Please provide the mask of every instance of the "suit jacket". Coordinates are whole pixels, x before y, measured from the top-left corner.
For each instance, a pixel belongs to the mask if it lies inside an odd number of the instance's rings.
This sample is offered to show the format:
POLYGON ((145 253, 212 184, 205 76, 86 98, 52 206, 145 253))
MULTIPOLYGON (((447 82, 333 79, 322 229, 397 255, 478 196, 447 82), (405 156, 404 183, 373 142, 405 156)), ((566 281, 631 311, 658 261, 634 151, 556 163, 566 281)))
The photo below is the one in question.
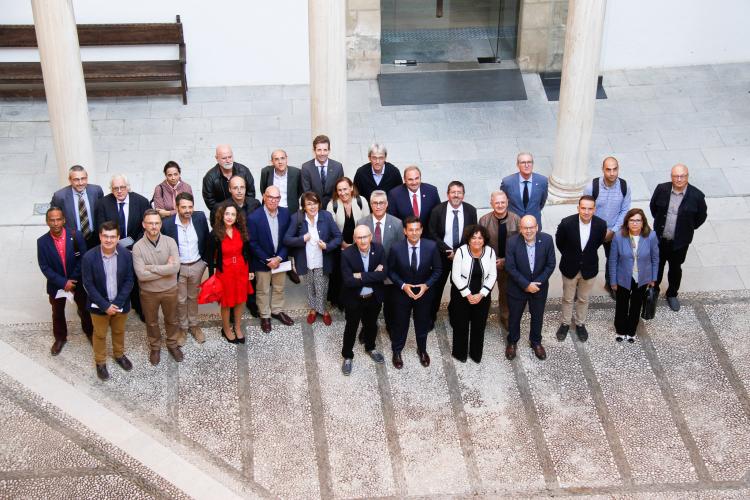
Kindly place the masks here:
POLYGON ((408 241, 405 239, 394 244, 388 256, 388 275, 392 282, 400 289, 405 283, 414 285, 425 284, 431 288, 438 280, 442 272, 442 263, 436 243, 426 238, 420 238, 419 265, 415 274, 411 269, 410 260, 411 256, 408 241))
MULTIPOLYGON (((217 164, 208 170, 203 179, 202 184, 202 195, 207 208, 213 213, 217 204, 232 197, 228 187, 228 180, 221 171, 221 167, 217 164)), ((255 194, 254 179, 248 168, 242 164, 234 162, 232 170, 232 175, 238 175, 244 178, 246 182, 246 195, 251 198, 255 198, 255 194)))
MULTIPOLYGON (((201 260, 208 263, 208 257, 206 249, 209 233, 209 229, 205 214, 201 211, 194 211, 191 218, 191 222, 196 232, 198 239, 198 249, 200 254, 201 260)), ((166 235, 174 239, 177 244, 179 250, 179 233, 177 226, 176 219, 178 215, 163 218, 161 233, 166 235)))
POLYGON ((520 173, 517 172, 502 179, 500 189, 505 192, 509 200, 509 209, 515 213, 520 217, 527 215, 532 215, 536 218, 540 232, 542 228, 541 212, 546 203, 548 192, 548 178, 538 173, 533 173, 531 182, 532 186, 527 208, 523 208, 523 200, 520 189, 521 183, 520 173))
POLYGON ((322 185, 319 168, 315 167, 315 160, 310 160, 304 163, 301 167, 301 179, 303 192, 311 191, 317 193, 321 200, 321 208, 325 208, 331 199, 336 182, 339 178, 344 176, 344 171, 341 163, 329 158, 326 173, 326 182, 325 186, 322 185))
POLYGON ((278 207, 277 219, 278 223, 278 245, 274 248, 270 226, 267 219, 265 209, 260 209, 253 212, 248 220, 248 232, 250 244, 251 256, 251 260, 250 267, 252 271, 268 272, 272 271, 266 264, 267 259, 274 257, 280 257, 282 261, 288 260, 288 250, 283 241, 290 223, 290 219, 289 210, 284 207, 278 207))
MULTIPOLYGON (((77 230, 78 210, 78 196, 73 194, 73 189, 70 185, 60 189, 53 194, 50 205, 62 208, 66 221, 66 229, 70 232, 77 230)), ((88 215, 90 220, 93 224, 93 228, 89 242, 91 244, 98 241, 97 232, 98 225, 95 220, 96 208, 99 202, 103 197, 103 190, 99 185, 93 184, 88 184, 86 190, 86 194, 89 204, 89 211, 88 215)))
POLYGON ((583 279, 589 279, 595 277, 598 273, 598 248, 603 244, 607 229, 606 221, 596 216, 592 218, 589 238, 585 248, 581 251, 580 237, 579 214, 573 214, 562 219, 556 231, 555 240, 556 245, 561 254, 559 269, 564 276, 570 279, 574 278, 580 270, 583 279))
MULTIPOLYGON (((149 202, 146 198, 139 194, 134 192, 129 192, 129 209, 127 220, 127 228, 125 232, 120 227, 120 237, 123 238, 127 236, 131 237, 134 242, 140 239, 143 234, 143 228, 142 224, 144 212, 151 207, 149 202)), ((97 233, 99 228, 105 221, 110 221, 119 222, 119 217, 118 202, 113 194, 108 194, 101 199, 97 206, 95 219, 96 223, 97 233)))
MULTIPOLYGON (((393 244, 404 239, 403 225, 401 220, 387 213, 385 216, 384 222, 381 226, 382 245, 384 249, 387 257, 393 244)), ((357 225, 366 225, 371 231, 374 236, 375 226, 372 214, 357 221, 357 225)))
POLYGON ((82 277, 84 286, 88 296, 88 310, 94 314, 104 315, 111 304, 121 308, 123 313, 127 313, 130 309, 130 296, 135 280, 131 252, 121 248, 117 248, 117 295, 111 303, 108 299, 106 281, 100 246, 87 251, 82 260, 82 277))
MULTIPOLYGON (((403 221, 408 216, 413 215, 412 202, 411 194, 406 186, 403 184, 388 192, 388 212, 403 221)), ((436 187, 430 184, 422 183, 420 187, 421 200, 420 213, 420 217, 424 231, 423 236, 429 238, 428 231, 430 215, 434 207, 440 203, 440 198, 436 187)))
POLYGON ((556 261, 553 241, 551 236, 545 233, 538 232, 536 236, 534 270, 530 269, 526 248, 526 244, 522 235, 515 235, 507 241, 505 268, 510 278, 507 284, 507 292, 509 297, 522 298, 530 294, 525 290, 531 282, 541 282, 540 289, 534 296, 546 299, 549 286, 549 279, 554 270, 556 261))
POLYGON ((46 290, 49 295, 54 296, 58 290, 64 288, 68 280, 76 280, 81 287, 81 260, 86 251, 86 245, 82 234, 74 230, 73 231, 66 229, 66 240, 65 263, 64 268, 51 235, 49 231, 37 239, 37 254, 38 264, 47 281, 46 290))
MULTIPOLYGON (((615 285, 630 289, 634 263, 634 257, 629 236, 623 236, 619 230, 613 238, 608 262, 610 278, 610 285, 615 285)), ((655 231, 651 231, 648 236, 639 238, 637 247, 638 261, 638 287, 642 286, 652 281, 656 281, 658 274, 659 255, 658 238, 655 231)))
POLYGON ((375 299, 379 302, 384 302, 384 281, 387 275, 387 265, 385 253, 383 246, 373 242, 370 247, 369 254, 368 269, 365 271, 359 249, 356 245, 351 245, 342 252, 341 261, 342 282, 341 303, 345 306, 355 305, 364 285, 373 289, 375 299), (354 278, 353 273, 361 273, 361 279, 354 278), (375 271, 378 265, 383 265, 383 270, 375 271))
MULTIPOLYGON (((304 212, 296 212, 291 218, 289 226, 283 239, 284 246, 288 246, 293 255, 297 272, 300 276, 306 274, 308 269, 307 266, 304 236, 308 231, 308 225, 307 218, 304 212)), ((329 212, 322 210, 318 212, 318 225, 317 229, 319 234, 320 240, 326 242, 326 248, 323 252, 323 270, 325 274, 330 274, 333 269, 332 253, 340 247, 342 239, 341 233, 329 212)))
MULTIPOLYGON (((434 240, 442 253, 453 249, 444 243, 444 239, 446 231, 446 213, 448 209, 449 201, 441 203, 433 208, 429 221, 428 233, 428 237, 434 240)), ((470 225, 477 224, 477 213, 476 208, 469 204, 464 202, 463 205, 463 212, 464 220, 463 227, 464 231, 470 225)), ((463 230, 459 236, 459 246, 464 243, 463 238, 463 230)))
POLYGON ((353 182, 357 189, 359 194, 369 201, 371 193, 375 190, 382 190, 387 193, 392 189, 402 184, 401 174, 398 168, 386 161, 383 172, 383 176, 379 184, 376 184, 372 174, 372 165, 368 162, 360 167, 356 172, 353 182))
MULTIPOLYGON (((298 167, 287 166, 287 208, 291 214, 299 210, 299 198, 303 192, 301 180, 301 171, 298 167)), ((262 168, 260 176, 260 193, 263 194, 268 186, 273 185, 274 173, 273 165, 262 168)))
MULTIPOLYGON (((707 208, 704 193, 688 183, 682 202, 679 207, 676 222, 673 245, 674 249, 684 248, 692 242, 694 231, 704 223, 707 217, 707 208)), ((662 237, 666 222, 672 186, 671 181, 657 185, 650 202, 650 211, 654 219, 654 229, 658 237, 662 237)))

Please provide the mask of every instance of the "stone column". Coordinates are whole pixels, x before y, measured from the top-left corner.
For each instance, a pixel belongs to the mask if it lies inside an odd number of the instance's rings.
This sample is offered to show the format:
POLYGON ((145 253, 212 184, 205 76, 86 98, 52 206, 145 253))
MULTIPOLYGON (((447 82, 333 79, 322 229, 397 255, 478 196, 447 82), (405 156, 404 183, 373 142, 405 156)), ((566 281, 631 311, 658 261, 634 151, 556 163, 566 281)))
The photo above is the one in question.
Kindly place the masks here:
POLYGON ((346 157, 348 149, 347 134, 347 97, 346 93, 347 77, 346 46, 346 0, 308 0, 309 51, 311 108, 311 128, 313 137, 320 134, 326 134, 331 140, 332 158, 342 162, 347 173, 352 173, 346 157))
POLYGON ((31 2, 48 108, 59 177, 62 184, 68 185, 68 170, 72 165, 79 164, 86 168, 91 178, 95 170, 91 128, 77 32, 72 0, 32 0, 31 2))
POLYGON ((570 0, 569 4, 563 63, 554 161, 549 190, 551 201, 564 202, 577 199, 589 177, 588 170, 589 154, 594 114, 606 0, 570 0))

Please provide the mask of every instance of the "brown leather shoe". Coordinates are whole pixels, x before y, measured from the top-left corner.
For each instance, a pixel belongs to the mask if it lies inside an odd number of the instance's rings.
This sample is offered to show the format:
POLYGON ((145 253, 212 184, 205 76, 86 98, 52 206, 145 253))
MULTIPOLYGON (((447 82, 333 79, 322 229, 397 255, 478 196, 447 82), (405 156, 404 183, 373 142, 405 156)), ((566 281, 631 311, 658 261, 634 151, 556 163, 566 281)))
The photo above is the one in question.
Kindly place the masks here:
POLYGON ((508 343, 506 346, 505 352, 505 356, 507 360, 511 360, 515 359, 517 352, 516 343, 508 343))
POLYGON ((168 347, 168 351, 169 353, 176 362, 182 362, 184 358, 184 356, 179 346, 175 346, 177 347, 168 347))
POLYGON ((418 352, 419 358, 421 363, 423 367, 429 367, 430 363, 430 358, 427 352, 418 352))
POLYGON ((545 360, 547 356, 544 348, 541 343, 539 344, 531 345, 532 350, 533 350, 536 357, 540 360, 545 360))
POLYGON ((191 326, 190 329, 191 334, 196 342, 199 343, 204 343, 205 341, 205 336, 202 330, 199 326, 191 326))
POLYGON ((133 366, 131 361, 124 355, 118 358, 115 358, 115 361, 123 370, 128 371, 132 370, 133 366))
POLYGON ((159 364, 160 360, 160 350, 151 350, 149 357, 149 360, 151 364, 155 366, 159 364))
POLYGON ((396 369, 402 369, 403 367, 403 362, 401 354, 399 352, 398 354, 394 353, 392 359, 393 364, 396 369))
POLYGON ((271 314, 271 318, 275 319, 279 321, 285 325, 290 326, 294 324, 294 322, 286 313, 282 311, 277 314, 271 314))
POLYGON ((297 272, 293 269, 289 271, 287 271, 287 276, 291 282, 292 281, 295 284, 300 284, 301 280, 297 272))
POLYGON ((271 322, 270 318, 261 318, 261 328, 264 333, 268 333, 271 332, 272 328, 271 322))
POLYGON ((50 350, 50 352, 52 356, 56 356, 61 352, 63 348, 66 343, 66 341, 62 340, 55 340, 50 350))

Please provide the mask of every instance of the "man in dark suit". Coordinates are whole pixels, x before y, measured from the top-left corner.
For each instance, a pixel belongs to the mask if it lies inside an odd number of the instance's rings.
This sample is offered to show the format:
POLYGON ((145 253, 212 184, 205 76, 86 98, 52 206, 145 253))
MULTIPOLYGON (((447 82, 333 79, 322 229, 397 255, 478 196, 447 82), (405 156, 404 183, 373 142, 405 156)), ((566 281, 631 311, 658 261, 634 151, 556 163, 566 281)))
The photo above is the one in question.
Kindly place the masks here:
POLYGON ((401 175, 397 167, 386 161, 387 155, 387 149, 382 145, 376 143, 371 145, 368 151, 368 156, 369 162, 361 166, 356 172, 353 181, 360 195, 369 201, 373 191, 380 190, 387 192, 401 184, 401 175))
POLYGON ((708 216, 704 193, 699 189, 688 183, 688 168, 682 164, 676 164, 671 171, 671 181, 657 185, 650 202, 650 210, 654 220, 654 229, 659 239, 659 270, 657 280, 657 294, 663 277, 665 265, 669 263, 667 297, 668 306, 674 311, 679 311, 680 305, 677 297, 682 275, 681 267, 684 261, 695 230, 703 224, 708 216))
POLYGON ((526 215, 520 219, 520 234, 512 236, 507 242, 505 266, 510 278, 507 289, 509 308, 509 332, 505 354, 508 360, 514 359, 517 352, 516 345, 520 337, 520 324, 523 311, 528 303, 531 318, 530 343, 536 357, 541 360, 546 359, 546 352, 542 344, 542 333, 543 318, 549 284, 549 279, 555 267, 555 252, 552 237, 546 233, 538 232, 537 220, 531 215, 526 215))
POLYGON ((67 326, 65 314, 66 297, 56 297, 60 290, 71 294, 76 304, 83 331, 91 343, 93 327, 87 307, 87 296, 81 280, 81 259, 87 248, 82 234, 74 229, 70 230, 66 228, 66 221, 61 207, 51 206, 46 213, 46 223, 50 230, 37 240, 37 252, 38 264, 47 281, 46 289, 52 309, 52 317, 54 342, 50 351, 53 356, 58 356, 67 341, 67 326))
MULTIPOLYGON (((411 215, 417 216, 426 230, 429 226, 429 221, 432 209, 440 203, 440 199, 436 186, 421 182, 421 171, 417 166, 412 165, 405 168, 403 176, 405 183, 394 188, 388 193, 388 209, 389 213, 402 220, 411 215)), ((428 233, 424 236, 429 238, 428 233)))
POLYGON ((416 216, 410 215, 404 221, 404 232, 406 239, 393 245, 387 261, 388 275, 395 287, 399 289, 394 295, 394 321, 390 327, 394 366, 399 370, 404 366, 401 354, 406 341, 410 319, 413 315, 418 354, 422 365, 427 368, 431 362, 426 349, 426 344, 432 304, 432 288, 436 283, 442 271, 441 261, 436 243, 422 237, 422 223, 416 216))
POLYGON ((329 158, 330 148, 330 139, 324 135, 319 135, 314 138, 313 143, 314 158, 304 163, 301 167, 301 172, 302 188, 304 192, 311 191, 317 193, 321 200, 321 207, 324 209, 328 204, 332 197, 336 182, 339 178, 344 176, 344 172, 342 164, 329 158))
POLYGON ((584 195, 578 201, 578 213, 562 219, 556 231, 555 240, 557 248, 561 252, 560 268, 563 283, 562 312, 561 324, 556 335, 558 341, 564 341, 572 323, 573 301, 576 296, 575 318, 576 334, 581 342, 585 342, 589 337, 585 325, 590 294, 598 272, 598 249, 604 243, 607 233, 607 221, 594 215, 596 208, 594 196, 584 195))
MULTIPOLYGON (((216 206, 220 203, 230 198, 229 181, 233 176, 241 176, 245 181, 246 193, 249 198, 255 199, 255 194, 254 179, 248 168, 240 163, 234 162, 233 153, 231 146, 224 144, 216 147, 216 152, 215 157, 217 162, 215 166, 208 170, 203 179, 202 189, 202 193, 205 204, 211 214, 215 213, 216 206)), ((213 219, 208 222, 213 226, 213 219)))
POLYGON ((287 153, 283 150, 274 150, 271 156, 271 165, 265 167, 261 170, 260 181, 260 192, 264 194, 268 186, 274 185, 279 189, 281 198, 278 206, 288 209, 291 214, 299 210, 299 199, 302 193, 301 171, 298 167, 288 166, 287 153))
POLYGON ((285 272, 272 272, 288 259, 288 250, 283 244, 283 239, 290 223, 290 217, 288 209, 279 206, 281 195, 278 186, 270 185, 265 190, 263 196, 263 208, 252 213, 248 221, 248 230, 251 253, 250 270, 255 273, 255 292, 262 330, 267 333, 271 331, 271 318, 276 319, 285 325, 289 326, 294 324, 293 320, 283 311, 284 301, 285 272))
POLYGON ((125 326, 130 306, 130 298, 135 280, 131 252, 118 245, 119 235, 118 224, 113 221, 106 221, 98 227, 101 245, 87 251, 82 260, 82 280, 88 296, 88 305, 93 325, 93 347, 97 376, 102 380, 110 379, 106 364, 107 354, 106 330, 111 329, 113 355, 117 364, 125 371, 132 370, 132 362, 124 355, 125 343, 125 326))
POLYGON ((342 353, 343 358, 342 373, 347 376, 352 372, 353 348, 360 323, 366 351, 375 363, 384 363, 383 354, 376 350, 377 320, 384 297, 383 283, 387 274, 385 251, 381 245, 372 242, 372 234, 366 225, 358 225, 354 231, 354 243, 342 252, 341 265, 343 286, 341 292, 341 301, 345 308, 346 325, 344 331, 342 353))
POLYGON ((99 244, 97 229, 95 223, 95 212, 98 201, 104 196, 102 188, 95 184, 89 184, 87 171, 81 165, 75 165, 69 169, 69 179, 70 185, 60 189, 53 194, 50 205, 52 207, 60 207, 63 211, 67 229, 71 234, 77 230, 81 232, 85 239, 87 248, 91 248, 99 244))
POLYGON ((517 163, 518 173, 512 174, 502 179, 500 189, 504 191, 508 197, 510 210, 521 217, 525 215, 533 215, 537 221, 540 232, 542 227, 541 211, 545 205, 548 193, 548 178, 542 175, 533 173, 534 160, 532 154, 523 152, 517 156, 517 163))
POLYGON ((434 323, 441 304, 444 288, 451 271, 454 251, 461 245, 464 228, 477 223, 477 213, 476 208, 469 204, 464 202, 465 189, 463 183, 455 180, 449 183, 447 191, 448 200, 434 207, 430 216, 428 229, 429 237, 437 243, 442 263, 442 274, 433 289, 433 301, 431 317, 432 323, 434 323))
POLYGON ((198 304, 197 299, 201 282, 207 265, 206 244, 209 233, 209 229, 205 214, 201 211, 195 211, 193 194, 187 193, 179 193, 175 199, 177 212, 176 216, 164 218, 161 232, 177 242, 180 259, 180 269, 177 280, 178 294, 177 312, 180 331, 177 345, 184 346, 186 339, 188 329, 196 342, 201 343, 205 342, 205 336, 198 323, 198 304))
MULTIPOLYGON (((121 240, 120 245, 131 250, 134 243, 142 237, 144 229, 142 225, 143 215, 150 207, 149 201, 141 195, 130 191, 130 185, 125 175, 114 175, 110 183, 111 193, 103 197, 97 205, 95 219, 97 229, 106 221, 112 221, 118 224, 118 233, 121 240)), ((139 287, 136 279, 130 300, 133 308, 141 320, 145 322, 145 318, 142 312, 139 287)))

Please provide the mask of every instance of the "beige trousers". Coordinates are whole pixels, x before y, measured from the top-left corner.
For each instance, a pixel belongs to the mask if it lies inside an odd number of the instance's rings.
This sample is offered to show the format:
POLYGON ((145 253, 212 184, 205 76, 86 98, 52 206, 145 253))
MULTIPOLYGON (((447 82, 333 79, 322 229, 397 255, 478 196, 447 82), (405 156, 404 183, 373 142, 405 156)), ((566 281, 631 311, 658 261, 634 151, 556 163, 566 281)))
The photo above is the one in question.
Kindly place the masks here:
POLYGON ((573 325, 573 320, 572 316, 573 310, 573 303, 577 293, 577 299, 575 299, 575 325, 584 325, 586 321, 590 294, 596 280, 596 276, 587 280, 582 278, 580 271, 573 279, 562 276, 563 292, 561 311, 561 323, 569 325, 573 325))
POLYGON ((177 307, 179 322, 179 328, 183 331, 187 331, 189 327, 198 326, 198 306, 197 299, 199 292, 198 287, 202 281, 203 275, 207 265, 202 260, 189 265, 181 264, 177 285, 177 299, 178 303, 177 307))
POLYGON ((283 310, 285 297, 284 293, 284 289, 286 278, 286 272, 273 273, 269 272, 256 272, 256 286, 255 291, 257 304, 261 318, 270 318, 272 314, 277 314, 283 310))

